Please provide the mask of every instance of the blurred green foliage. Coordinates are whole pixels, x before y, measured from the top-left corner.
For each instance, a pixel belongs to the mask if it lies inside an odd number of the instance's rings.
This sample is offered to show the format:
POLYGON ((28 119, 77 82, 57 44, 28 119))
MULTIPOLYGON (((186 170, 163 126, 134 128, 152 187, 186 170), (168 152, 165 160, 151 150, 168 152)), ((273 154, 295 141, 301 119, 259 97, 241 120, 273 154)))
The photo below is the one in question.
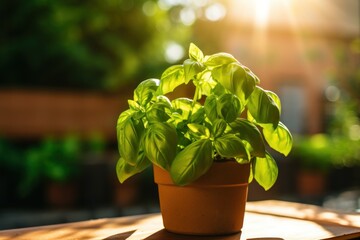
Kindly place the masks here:
POLYGON ((17 186, 20 196, 26 196, 32 191, 34 187, 44 181, 65 182, 70 181, 76 178, 80 175, 82 162, 85 154, 102 154, 105 150, 105 142, 98 136, 85 140, 81 140, 74 136, 69 136, 61 139, 57 139, 49 137, 45 138, 39 142, 24 146, 20 145, 9 140, 0 139, 0 168, 3 174, 10 174, 16 176, 20 179, 17 186))
POLYGON ((360 51, 355 46, 359 47, 359 39, 354 39, 351 45, 339 44, 334 53, 339 68, 332 72, 329 86, 332 90, 328 97, 327 108, 328 114, 324 133, 310 136, 299 136, 294 140, 293 156, 298 159, 301 167, 309 169, 315 169, 323 171, 327 171, 332 167, 347 167, 360 166, 360 71, 358 67, 360 51))
POLYGON ((158 76, 165 64, 164 51, 165 46, 168 41, 175 41, 181 44, 189 41, 191 29, 170 17, 175 8, 166 10, 159 8, 155 0, 51 0, 13 0, 0 2, 0 87, 57 88, 115 90, 132 81, 138 82, 151 76, 158 76), (143 10, 146 2, 148 10, 146 15, 143 10))

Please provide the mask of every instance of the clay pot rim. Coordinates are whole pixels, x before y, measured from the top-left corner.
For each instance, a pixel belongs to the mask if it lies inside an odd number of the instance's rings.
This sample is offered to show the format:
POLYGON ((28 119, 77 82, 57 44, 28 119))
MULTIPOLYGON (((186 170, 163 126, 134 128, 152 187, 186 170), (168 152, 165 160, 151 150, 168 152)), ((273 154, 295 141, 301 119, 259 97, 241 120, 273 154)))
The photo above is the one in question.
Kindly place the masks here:
MULTIPOLYGON (((214 161, 212 165, 208 171, 202 176, 198 179, 192 183, 178 187, 236 187, 248 185, 249 183, 248 181, 250 173, 250 163, 241 164, 233 160, 226 160, 222 161, 214 161), (224 174, 224 172, 227 173, 229 174, 224 174)), ((179 186, 172 181, 170 174, 165 170, 153 164, 154 175, 154 179, 155 183, 163 185, 173 185, 179 186)))

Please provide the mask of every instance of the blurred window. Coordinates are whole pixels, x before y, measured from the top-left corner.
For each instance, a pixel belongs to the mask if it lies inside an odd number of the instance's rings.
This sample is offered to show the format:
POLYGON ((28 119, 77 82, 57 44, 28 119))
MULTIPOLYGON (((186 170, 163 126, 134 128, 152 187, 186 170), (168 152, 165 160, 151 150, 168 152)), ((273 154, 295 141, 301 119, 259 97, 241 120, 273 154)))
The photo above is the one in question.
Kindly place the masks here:
POLYGON ((299 134, 304 132, 305 128, 305 123, 304 125, 305 117, 305 91, 303 87, 295 85, 282 85, 279 90, 279 96, 281 100, 282 108, 281 120, 289 129, 293 133, 299 134))

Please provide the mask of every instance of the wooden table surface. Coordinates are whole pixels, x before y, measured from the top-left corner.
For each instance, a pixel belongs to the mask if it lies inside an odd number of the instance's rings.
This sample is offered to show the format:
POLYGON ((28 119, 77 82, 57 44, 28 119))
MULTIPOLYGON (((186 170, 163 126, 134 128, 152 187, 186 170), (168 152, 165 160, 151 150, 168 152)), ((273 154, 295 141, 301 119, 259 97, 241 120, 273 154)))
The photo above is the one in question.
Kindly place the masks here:
POLYGON ((78 239, 125 240, 138 240, 142 239, 151 240, 173 240, 184 239, 193 240, 197 239, 208 240, 246 240, 266 240, 297 239, 301 240, 326 239, 353 239, 360 238, 360 214, 345 214, 338 212, 330 211, 316 206, 294 203, 279 201, 260 201, 258 202, 248 202, 244 225, 241 233, 232 235, 212 237, 186 236, 178 235, 167 232, 163 227, 160 214, 152 214, 124 217, 93 220, 71 223, 28 228, 17 229, 0 231, 0 240, 7 240, 11 239, 22 240, 34 239, 38 240, 49 239, 54 239, 73 240, 78 239))

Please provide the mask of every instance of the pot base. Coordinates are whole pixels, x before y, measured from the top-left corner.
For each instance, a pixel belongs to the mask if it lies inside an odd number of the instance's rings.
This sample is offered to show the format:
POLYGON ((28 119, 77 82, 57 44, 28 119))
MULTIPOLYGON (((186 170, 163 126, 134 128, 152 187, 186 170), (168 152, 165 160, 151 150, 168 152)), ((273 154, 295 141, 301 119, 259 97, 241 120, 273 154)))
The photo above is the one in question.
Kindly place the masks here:
POLYGON ((233 161, 228 161, 224 162, 215 162, 208 172, 195 182, 186 186, 178 186, 172 183, 169 173, 154 165, 155 182, 158 184, 160 204, 165 229, 171 232, 179 234, 198 235, 227 235, 240 232, 243 225, 243 220, 247 195, 249 171, 250 171, 249 164, 239 164, 233 161))

